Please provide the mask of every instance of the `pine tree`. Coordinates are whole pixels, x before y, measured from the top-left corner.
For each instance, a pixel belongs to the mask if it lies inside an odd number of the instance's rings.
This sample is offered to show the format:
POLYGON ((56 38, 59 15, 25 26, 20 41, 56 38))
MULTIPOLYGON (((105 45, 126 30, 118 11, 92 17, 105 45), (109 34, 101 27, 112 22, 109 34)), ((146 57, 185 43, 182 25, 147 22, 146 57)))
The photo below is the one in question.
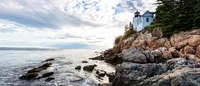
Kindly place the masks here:
POLYGON ((195 27, 200 28, 200 0, 197 0, 197 4, 198 3, 196 7, 195 8, 195 12, 194 25, 195 27))

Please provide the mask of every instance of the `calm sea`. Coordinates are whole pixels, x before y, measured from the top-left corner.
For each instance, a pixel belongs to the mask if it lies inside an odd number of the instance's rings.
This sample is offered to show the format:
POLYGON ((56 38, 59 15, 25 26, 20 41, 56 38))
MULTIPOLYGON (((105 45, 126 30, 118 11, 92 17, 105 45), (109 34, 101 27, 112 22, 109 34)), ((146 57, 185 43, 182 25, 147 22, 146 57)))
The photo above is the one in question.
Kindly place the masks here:
POLYGON ((25 48, 27 49, 21 48, 0 48, 0 86, 97 86, 99 82, 100 83, 107 83, 108 81, 108 77, 97 78, 95 74, 95 71, 91 72, 87 72, 82 70, 80 71, 75 70, 74 68, 79 65, 83 66, 96 64, 98 66, 94 69, 102 69, 108 72, 114 72, 114 67, 102 61, 97 61, 89 60, 88 58, 97 56, 99 54, 96 52, 101 52, 101 50, 81 49, 39 49, 25 48), (43 78, 39 80, 32 80, 28 81, 24 80, 19 80, 18 78, 32 68, 37 67, 43 64, 45 64, 41 62, 49 58, 55 58, 55 60, 51 62, 54 64, 46 70, 41 72, 41 74, 47 72, 52 72, 53 70, 54 74, 55 75, 52 76, 56 78, 50 82, 45 82, 45 78, 43 78), (90 63, 82 63, 80 62, 86 60, 90 63))

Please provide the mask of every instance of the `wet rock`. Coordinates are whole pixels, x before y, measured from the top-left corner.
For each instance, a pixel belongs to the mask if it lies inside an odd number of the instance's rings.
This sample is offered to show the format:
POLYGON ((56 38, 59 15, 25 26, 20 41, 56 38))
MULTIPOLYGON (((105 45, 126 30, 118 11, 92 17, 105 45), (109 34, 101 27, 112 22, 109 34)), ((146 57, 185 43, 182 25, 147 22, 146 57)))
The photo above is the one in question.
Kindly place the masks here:
POLYGON ((93 69, 97 66, 95 65, 87 65, 89 66, 85 66, 84 65, 83 70, 88 71, 93 71, 93 69))
POLYGON ((97 70, 96 73, 98 76, 102 77, 106 75, 106 71, 102 70, 97 70))
POLYGON ((83 63, 88 63, 88 61, 80 61, 83 63))
POLYGON ((30 70, 29 69, 28 73, 39 72, 43 70, 42 68, 34 68, 30 70))
POLYGON ((54 73, 55 72, 49 72, 42 75, 43 78, 46 77, 52 76, 54 73))
POLYGON ((156 76, 146 79, 142 82, 137 85, 138 86, 196 86, 200 85, 199 83, 200 81, 200 68, 190 68, 186 67, 181 69, 176 69, 170 72, 160 75, 156 76))
POLYGON ((19 77, 19 79, 24 80, 30 80, 35 78, 39 75, 36 73, 28 73, 25 75, 21 75, 23 76, 19 77))
POLYGON ((109 80, 109 82, 112 82, 114 79, 115 75, 114 71, 113 73, 107 73, 106 75, 108 76, 109 80))
POLYGON ((81 70, 81 66, 76 66, 75 69, 77 70, 81 70))
POLYGON ((116 69, 116 73, 115 77, 113 81, 113 86, 130 86, 134 84, 137 84, 146 79, 153 76, 158 75, 159 75, 168 71, 168 65, 166 64, 160 64, 162 63, 158 64, 154 63, 145 64, 131 63, 129 62, 125 62, 119 65, 117 65, 116 69))
POLYGON ((43 68, 48 67, 49 67, 53 64, 51 63, 46 63, 44 64, 40 67, 45 67, 43 68))
POLYGON ((49 82, 55 79, 54 77, 48 77, 48 78, 44 80, 47 82, 49 82))
POLYGON ((104 60, 104 57, 101 55, 91 58, 88 59, 95 60, 104 60))
POLYGON ((42 62, 46 62, 56 60, 54 58, 50 58, 48 59, 47 59, 44 61, 42 62))

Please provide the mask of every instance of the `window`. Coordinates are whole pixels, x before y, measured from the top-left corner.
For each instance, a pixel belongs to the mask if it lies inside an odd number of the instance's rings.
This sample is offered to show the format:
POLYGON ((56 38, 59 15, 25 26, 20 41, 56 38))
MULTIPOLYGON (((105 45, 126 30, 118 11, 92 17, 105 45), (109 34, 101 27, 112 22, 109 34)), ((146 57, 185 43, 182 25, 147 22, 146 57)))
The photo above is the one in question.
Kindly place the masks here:
POLYGON ((149 22, 149 18, 146 18, 146 22, 149 22))

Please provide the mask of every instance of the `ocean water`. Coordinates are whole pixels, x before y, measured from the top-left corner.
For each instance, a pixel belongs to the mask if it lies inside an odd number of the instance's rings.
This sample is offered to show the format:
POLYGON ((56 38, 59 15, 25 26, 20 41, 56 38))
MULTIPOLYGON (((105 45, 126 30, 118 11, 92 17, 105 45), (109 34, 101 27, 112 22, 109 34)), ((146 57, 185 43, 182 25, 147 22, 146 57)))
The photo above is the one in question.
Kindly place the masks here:
POLYGON ((0 86, 97 86, 99 82, 100 83, 108 83, 108 78, 107 76, 100 78, 96 77, 95 70, 98 69, 102 69, 109 73, 110 72, 114 72, 114 67, 102 61, 98 61, 90 60, 88 58, 97 56, 101 50, 80 49, 14 49, 10 48, 8 49, 0 48, 0 86), (54 64, 52 64, 52 66, 48 68, 48 69, 41 72, 38 74, 40 75, 46 72, 54 72, 54 74, 52 77, 56 78, 55 79, 49 82, 45 82, 45 78, 44 78, 37 80, 32 80, 28 81, 24 80, 19 80, 18 78, 29 70, 35 67, 41 66, 45 62, 41 62, 49 58, 55 58, 55 60, 50 62, 54 64), (81 70, 79 71, 74 69, 76 66, 81 65, 82 67, 86 65, 92 65, 94 64, 98 65, 97 66, 93 72, 88 72, 81 70), (90 63, 82 63, 80 62, 86 60, 90 63))

